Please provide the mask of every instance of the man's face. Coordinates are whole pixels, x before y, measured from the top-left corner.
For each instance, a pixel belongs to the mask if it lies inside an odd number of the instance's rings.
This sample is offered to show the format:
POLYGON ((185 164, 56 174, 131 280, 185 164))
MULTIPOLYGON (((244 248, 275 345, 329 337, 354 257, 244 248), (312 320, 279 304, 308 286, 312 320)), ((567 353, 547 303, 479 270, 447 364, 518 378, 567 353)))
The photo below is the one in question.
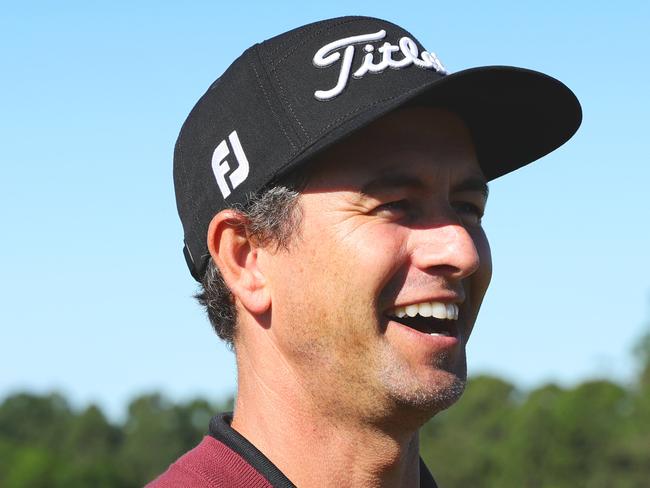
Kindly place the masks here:
POLYGON ((452 404, 462 392, 466 375, 465 348, 491 277, 490 249, 480 222, 487 198, 485 182, 467 130, 458 117, 445 111, 428 108, 410 108, 387 116, 320 156, 310 169, 310 182, 301 198, 302 229, 288 250, 269 251, 259 258, 270 287, 272 304, 270 336, 275 348, 316 404, 350 414, 379 419, 409 409, 430 415, 452 404), (425 316, 433 312, 439 314, 449 307, 449 320, 425 316), (416 317, 398 317, 405 310, 416 317))

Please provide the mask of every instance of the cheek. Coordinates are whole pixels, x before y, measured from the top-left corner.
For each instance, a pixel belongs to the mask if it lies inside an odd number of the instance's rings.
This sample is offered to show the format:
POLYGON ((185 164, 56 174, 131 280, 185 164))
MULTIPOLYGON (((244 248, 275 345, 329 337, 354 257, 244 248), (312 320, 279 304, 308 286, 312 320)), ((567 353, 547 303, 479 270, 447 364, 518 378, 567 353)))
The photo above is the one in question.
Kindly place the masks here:
POLYGON ((479 267, 474 274, 468 278, 469 285, 468 294, 469 313, 467 327, 468 327, 466 341, 471 334, 481 306, 482 302, 491 280, 492 272, 492 265, 491 252, 488 240, 483 229, 479 228, 471 233, 477 253, 479 257, 479 267))
POLYGON ((471 233, 479 256, 480 263, 479 268, 472 277, 473 284, 472 291, 475 303, 479 306, 490 283, 492 275, 492 263, 491 252, 488 239, 483 229, 481 228, 471 233))
POLYGON ((307 229, 298 245, 291 248, 289 252, 274 256, 267 262, 270 267, 269 280, 272 291, 272 304, 274 315, 279 319, 282 313, 282 323, 295 322, 299 316, 312 318, 316 316, 333 320, 337 310, 346 310, 347 317, 355 313, 367 317, 368 313, 375 311, 379 293, 399 268, 405 248, 400 230, 391 226, 379 226, 363 225, 359 227, 329 227, 329 231, 307 229))
POLYGON ((347 270, 351 282, 358 282, 364 293, 370 293, 374 301, 379 293, 403 265, 407 255, 407 234, 402 227, 389 225, 377 225, 373 227, 369 226, 362 233, 360 232, 339 248, 349 257, 347 270))

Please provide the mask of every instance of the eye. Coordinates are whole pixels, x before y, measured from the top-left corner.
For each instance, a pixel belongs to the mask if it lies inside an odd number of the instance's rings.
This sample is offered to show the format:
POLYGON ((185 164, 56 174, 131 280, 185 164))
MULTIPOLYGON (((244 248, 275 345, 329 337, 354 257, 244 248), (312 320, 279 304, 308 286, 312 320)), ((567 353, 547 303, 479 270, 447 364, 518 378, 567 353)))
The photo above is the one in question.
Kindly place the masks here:
POLYGON ((394 218, 399 217, 405 216, 413 213, 413 204, 409 200, 403 199, 388 202, 380 205, 373 210, 374 215, 383 215, 394 218))
POLYGON ((482 216, 483 218, 484 213, 483 209, 477 205, 471 202, 454 202, 454 207, 463 221, 464 222, 477 225, 481 224, 482 216))
POLYGON ((389 202, 381 205, 376 209, 389 210, 400 210, 402 211, 408 209, 410 205, 409 201, 405 199, 389 202))

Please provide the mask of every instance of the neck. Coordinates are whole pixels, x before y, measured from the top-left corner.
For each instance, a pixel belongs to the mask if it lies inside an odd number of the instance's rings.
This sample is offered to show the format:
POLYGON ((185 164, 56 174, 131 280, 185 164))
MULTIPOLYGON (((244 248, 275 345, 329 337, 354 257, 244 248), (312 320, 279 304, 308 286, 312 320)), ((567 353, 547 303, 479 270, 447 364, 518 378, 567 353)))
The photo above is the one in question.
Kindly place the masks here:
POLYGON ((238 351, 237 358, 239 375, 237 399, 232 426, 253 444, 268 458, 297 486, 419 487, 419 451, 417 430, 396 429, 394 423, 372 421, 356 416, 349 409, 343 413, 334 407, 324 408, 291 368, 286 364, 259 364, 243 351, 238 351))

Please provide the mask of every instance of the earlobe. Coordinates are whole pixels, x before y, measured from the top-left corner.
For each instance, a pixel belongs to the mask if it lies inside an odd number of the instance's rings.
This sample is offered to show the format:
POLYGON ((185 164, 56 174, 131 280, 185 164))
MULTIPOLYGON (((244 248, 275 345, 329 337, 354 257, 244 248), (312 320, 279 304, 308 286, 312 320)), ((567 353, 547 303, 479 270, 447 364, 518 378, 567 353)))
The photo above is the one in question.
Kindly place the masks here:
POLYGON ((207 241, 209 252, 215 264, 218 268, 226 284, 234 295, 236 301, 253 315, 263 314, 270 309, 270 295, 265 277, 258 266, 258 248, 247 233, 244 217, 236 211, 229 209, 220 212, 213 217, 208 230, 207 241))

